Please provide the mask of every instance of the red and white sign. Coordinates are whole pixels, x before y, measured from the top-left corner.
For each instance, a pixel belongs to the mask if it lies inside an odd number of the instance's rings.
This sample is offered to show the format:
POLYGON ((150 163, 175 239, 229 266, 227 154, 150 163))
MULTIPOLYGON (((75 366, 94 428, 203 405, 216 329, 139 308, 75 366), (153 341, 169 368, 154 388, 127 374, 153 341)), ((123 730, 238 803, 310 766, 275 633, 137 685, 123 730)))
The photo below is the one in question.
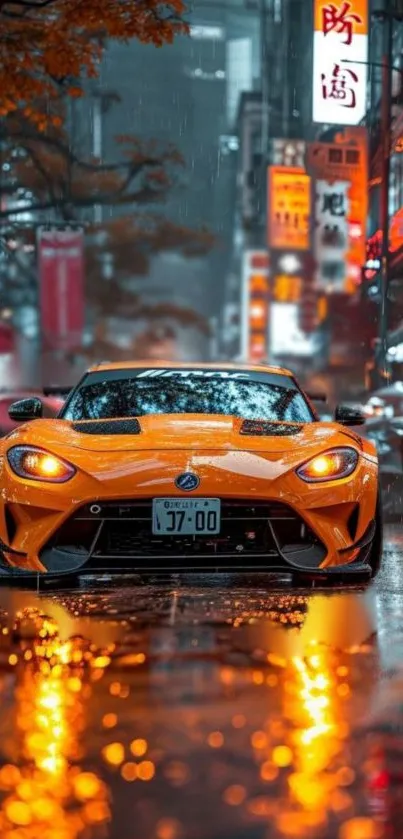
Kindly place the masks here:
POLYGON ((348 125, 358 125, 366 114, 366 107, 368 44, 368 0, 335 0, 328 2, 324 0, 314 0, 314 55, 313 78, 313 121, 318 123, 348 125))
POLYGON ((44 350, 70 350, 80 345, 84 326, 84 239, 83 232, 79 230, 48 230, 43 228, 38 231, 38 263, 39 273, 41 325, 44 350))

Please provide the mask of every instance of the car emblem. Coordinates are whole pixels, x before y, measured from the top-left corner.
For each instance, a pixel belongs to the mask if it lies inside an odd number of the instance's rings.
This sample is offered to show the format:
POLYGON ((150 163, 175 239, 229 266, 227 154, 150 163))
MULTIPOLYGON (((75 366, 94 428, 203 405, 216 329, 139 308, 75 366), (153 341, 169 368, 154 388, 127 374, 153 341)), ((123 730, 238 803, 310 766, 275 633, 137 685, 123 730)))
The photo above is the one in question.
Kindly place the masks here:
POLYGON ((190 472, 186 472, 178 476, 175 481, 175 484, 177 488, 183 491, 193 491, 199 486, 200 482, 200 478, 196 475, 190 472))

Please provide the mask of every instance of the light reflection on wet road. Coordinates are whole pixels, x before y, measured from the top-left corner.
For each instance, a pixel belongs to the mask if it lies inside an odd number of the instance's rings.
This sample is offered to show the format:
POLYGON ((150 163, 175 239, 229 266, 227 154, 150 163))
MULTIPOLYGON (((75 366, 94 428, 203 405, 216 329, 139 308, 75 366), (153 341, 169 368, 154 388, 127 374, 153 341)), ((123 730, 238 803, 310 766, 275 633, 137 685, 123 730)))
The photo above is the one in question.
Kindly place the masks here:
POLYGON ((180 585, 86 584, 76 591, 37 596, 25 591, 0 589, 1 634, 0 639, 0 839, 273 839, 291 837, 310 839, 372 839, 402 836, 403 718, 403 532, 392 528, 387 535, 384 569, 376 584, 366 591, 308 592, 267 585, 260 579, 189 580, 180 585))

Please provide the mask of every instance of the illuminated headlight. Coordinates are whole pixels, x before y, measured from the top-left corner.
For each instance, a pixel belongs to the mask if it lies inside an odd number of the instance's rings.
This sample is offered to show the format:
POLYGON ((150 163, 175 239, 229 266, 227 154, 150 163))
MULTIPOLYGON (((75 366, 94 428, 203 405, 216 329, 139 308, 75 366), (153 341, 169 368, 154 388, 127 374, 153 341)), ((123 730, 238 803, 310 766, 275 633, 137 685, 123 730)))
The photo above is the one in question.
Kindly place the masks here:
POLYGON ((296 470, 299 477, 306 482, 321 482, 335 480, 345 478, 351 475, 354 471, 358 463, 359 455, 355 449, 346 447, 330 450, 312 458, 296 470))
POLYGON ((76 472, 74 466, 58 457, 44 450, 31 446, 16 446, 7 451, 7 460, 13 472, 17 475, 22 478, 58 483, 63 483, 71 479, 76 472))

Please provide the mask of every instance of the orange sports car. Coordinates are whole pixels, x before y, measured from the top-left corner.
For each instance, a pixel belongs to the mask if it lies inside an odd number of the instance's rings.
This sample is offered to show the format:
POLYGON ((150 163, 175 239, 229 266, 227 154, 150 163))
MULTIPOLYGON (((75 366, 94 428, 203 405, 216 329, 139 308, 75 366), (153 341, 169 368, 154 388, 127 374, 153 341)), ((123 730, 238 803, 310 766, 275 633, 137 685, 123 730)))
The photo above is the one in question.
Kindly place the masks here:
POLYGON ((266 366, 218 364, 138 363, 103 363, 90 369, 68 396, 57 418, 42 419, 43 406, 39 398, 24 399, 10 407, 10 417, 22 424, 1 441, 0 551, 2 568, 10 574, 75 574, 81 571, 111 573, 120 571, 144 573, 226 570, 278 572, 303 581, 369 579, 378 573, 382 551, 382 528, 376 451, 374 445, 347 427, 363 423, 363 416, 349 408, 338 407, 334 422, 320 422, 310 398, 288 370, 266 366))

